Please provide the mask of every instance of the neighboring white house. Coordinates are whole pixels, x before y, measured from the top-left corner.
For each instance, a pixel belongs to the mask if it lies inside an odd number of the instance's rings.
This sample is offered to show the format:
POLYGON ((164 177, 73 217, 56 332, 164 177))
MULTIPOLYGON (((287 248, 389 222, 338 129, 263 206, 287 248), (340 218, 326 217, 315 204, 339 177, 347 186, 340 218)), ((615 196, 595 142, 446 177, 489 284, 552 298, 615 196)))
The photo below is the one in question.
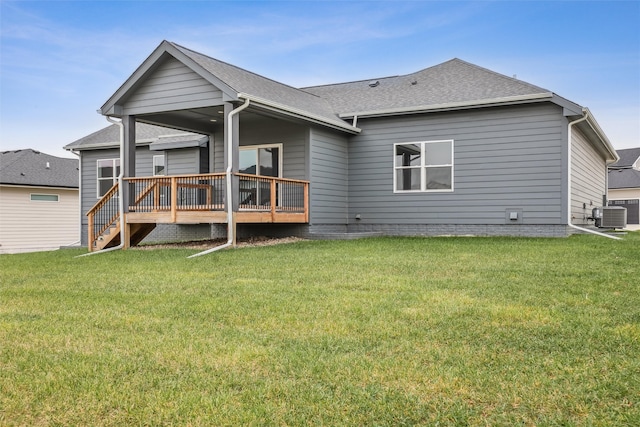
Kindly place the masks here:
POLYGON ((616 163, 609 166, 608 181, 608 189, 609 205, 625 207, 627 210, 627 229, 634 230, 640 230, 640 147, 628 149, 616 150, 620 158, 616 163))
POLYGON ((52 250, 68 245, 77 244, 80 238, 79 211, 78 160, 56 157, 30 149, 0 152, 0 254, 52 250))

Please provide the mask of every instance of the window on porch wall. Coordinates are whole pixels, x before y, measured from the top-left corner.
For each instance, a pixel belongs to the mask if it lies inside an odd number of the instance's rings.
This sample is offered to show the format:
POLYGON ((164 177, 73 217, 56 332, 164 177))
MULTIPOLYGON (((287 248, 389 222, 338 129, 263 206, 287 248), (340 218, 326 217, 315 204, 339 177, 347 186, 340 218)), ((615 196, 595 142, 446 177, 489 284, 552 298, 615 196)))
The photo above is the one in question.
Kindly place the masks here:
POLYGON ((101 198, 117 181, 118 176, 120 172, 120 159, 101 159, 97 161, 97 198, 101 198))
MULTIPOLYGON (((246 174, 273 177, 281 177, 281 172, 282 144, 274 144, 270 145, 264 145, 240 147, 239 156, 239 173, 246 174)), ((251 207, 266 206, 270 205, 270 183, 261 181, 253 181, 240 179, 240 205, 251 207)))

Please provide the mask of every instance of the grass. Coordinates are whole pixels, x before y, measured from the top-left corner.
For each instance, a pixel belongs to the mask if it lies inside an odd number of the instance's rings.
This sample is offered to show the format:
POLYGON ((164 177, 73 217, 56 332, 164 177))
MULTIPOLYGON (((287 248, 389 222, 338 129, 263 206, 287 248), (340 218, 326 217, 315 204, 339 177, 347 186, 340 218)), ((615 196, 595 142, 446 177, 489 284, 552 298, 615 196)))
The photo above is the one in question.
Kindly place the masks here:
POLYGON ((228 250, 189 260, 184 258, 196 251, 185 249, 115 252, 77 259, 78 250, 0 256, 0 425, 395 425, 640 425, 640 287, 638 279, 640 233, 629 233, 622 242, 584 235, 563 239, 489 238, 379 238, 345 242, 313 241, 266 247, 228 250))

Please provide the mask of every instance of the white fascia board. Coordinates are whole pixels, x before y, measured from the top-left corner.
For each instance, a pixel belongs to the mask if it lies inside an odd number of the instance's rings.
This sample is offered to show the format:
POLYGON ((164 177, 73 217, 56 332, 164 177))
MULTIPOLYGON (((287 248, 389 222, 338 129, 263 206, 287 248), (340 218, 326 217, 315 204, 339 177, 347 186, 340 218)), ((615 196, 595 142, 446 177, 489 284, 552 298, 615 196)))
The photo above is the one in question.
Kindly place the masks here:
MULTIPOLYGON (((120 144, 117 140, 116 142, 106 142, 87 144, 82 145, 74 147, 70 147, 66 146, 64 148, 69 151, 69 150, 78 151, 92 150, 114 148, 119 148, 120 144)), ((147 140, 136 141, 136 146, 144 146, 150 144, 157 139, 145 139, 147 140)))
POLYGON ((0 187, 22 188, 26 188, 32 190, 42 189, 45 190, 60 190, 79 191, 79 187, 72 187, 54 186, 36 185, 20 184, 0 183, 0 187))
POLYGON ((375 110, 345 113, 339 114, 339 118, 351 118, 356 117, 360 118, 367 117, 376 117, 392 115, 410 114, 414 114, 426 112, 454 110, 459 109, 466 109, 478 107, 489 106, 507 105, 519 103, 537 102, 553 99, 553 93, 544 93, 528 95, 522 95, 489 99, 478 100, 426 105, 375 110))
POLYGON ((361 132, 360 128, 352 126, 344 122, 337 120, 333 120, 323 117, 298 109, 271 101, 266 99, 243 93, 238 93, 238 98, 244 99, 248 99, 251 103, 264 108, 298 118, 302 118, 306 120, 336 129, 349 132, 353 134, 357 134, 361 132))

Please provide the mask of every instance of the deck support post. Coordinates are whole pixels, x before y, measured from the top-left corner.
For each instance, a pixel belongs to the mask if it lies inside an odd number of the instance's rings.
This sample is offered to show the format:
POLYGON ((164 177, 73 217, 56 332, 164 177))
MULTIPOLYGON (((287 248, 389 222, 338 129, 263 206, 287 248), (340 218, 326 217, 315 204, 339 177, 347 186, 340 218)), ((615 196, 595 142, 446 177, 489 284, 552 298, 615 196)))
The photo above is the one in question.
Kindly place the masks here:
POLYGON ((131 226, 126 220, 127 214, 125 213, 123 219, 122 217, 121 221, 122 239, 123 237, 122 246, 123 244, 122 249, 129 249, 131 245, 131 226))

